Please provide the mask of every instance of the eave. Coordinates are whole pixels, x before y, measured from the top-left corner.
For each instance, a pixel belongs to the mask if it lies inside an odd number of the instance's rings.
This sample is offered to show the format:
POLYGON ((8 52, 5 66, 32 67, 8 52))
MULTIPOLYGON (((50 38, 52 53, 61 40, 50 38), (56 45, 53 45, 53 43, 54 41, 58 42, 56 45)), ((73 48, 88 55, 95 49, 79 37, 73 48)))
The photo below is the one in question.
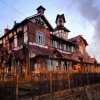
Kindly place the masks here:
POLYGON ((67 40, 64 39, 56 36, 56 35, 53 34, 49 34, 52 36, 50 37, 60 41, 66 42, 67 44, 74 45, 75 47, 76 44, 67 40))

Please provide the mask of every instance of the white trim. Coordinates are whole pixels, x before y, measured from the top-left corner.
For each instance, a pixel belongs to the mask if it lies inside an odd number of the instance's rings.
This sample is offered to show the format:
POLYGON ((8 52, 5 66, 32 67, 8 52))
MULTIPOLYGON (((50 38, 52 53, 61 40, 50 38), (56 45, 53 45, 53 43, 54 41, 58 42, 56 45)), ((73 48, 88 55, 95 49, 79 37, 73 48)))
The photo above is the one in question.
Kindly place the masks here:
POLYGON ((24 43, 27 43, 28 41, 28 36, 26 31, 24 34, 24 43))
POLYGON ((16 48, 18 46, 18 42, 17 44, 18 40, 16 35, 14 35, 14 47, 16 48))
POLYGON ((71 54, 71 52, 69 52, 57 49, 58 51, 62 53, 71 54))
POLYGON ((11 50, 19 50, 23 48, 23 46, 18 47, 20 46, 16 47, 15 47, 11 50))
POLYGON ((30 45, 38 46, 44 48, 48 48, 48 46, 40 45, 34 42, 29 42, 29 46, 30 45))
POLYGON ((19 47, 14 47, 13 50, 19 50, 19 47))

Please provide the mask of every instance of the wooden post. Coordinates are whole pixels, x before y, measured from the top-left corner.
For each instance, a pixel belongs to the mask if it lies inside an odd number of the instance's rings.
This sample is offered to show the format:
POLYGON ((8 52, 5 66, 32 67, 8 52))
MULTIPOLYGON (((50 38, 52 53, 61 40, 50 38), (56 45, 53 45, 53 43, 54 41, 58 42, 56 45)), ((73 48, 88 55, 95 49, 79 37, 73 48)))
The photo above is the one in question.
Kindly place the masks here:
POLYGON ((30 81, 30 75, 31 77, 30 73, 31 75, 30 70, 31 72, 30 67, 30 55, 29 44, 28 45, 28 49, 27 47, 28 51, 28 78, 30 81))
POLYGON ((88 77, 89 72, 87 64, 85 64, 87 68, 87 85, 89 85, 89 75, 88 77))
POLYGON ((18 71, 19 64, 19 60, 18 63, 16 67, 16 100, 18 100, 19 92, 19 83, 18 85, 19 81, 19 74, 18 76, 19 69, 18 71))
POLYGON ((53 78, 52 73, 53 75, 52 71, 53 73, 52 66, 53 68, 52 63, 52 61, 49 56, 49 60, 51 60, 50 68, 51 66, 50 71, 50 90, 51 96, 51 100, 53 100, 53 90, 52 85, 53 87, 53 81, 52 76, 53 78))
POLYGON ((67 64, 68 71, 67 69, 68 77, 68 88, 70 89, 71 88, 70 83, 70 68, 69 70, 70 65, 68 64, 69 62, 67 64), (68 65, 69 65, 69 66, 68 67, 68 65))

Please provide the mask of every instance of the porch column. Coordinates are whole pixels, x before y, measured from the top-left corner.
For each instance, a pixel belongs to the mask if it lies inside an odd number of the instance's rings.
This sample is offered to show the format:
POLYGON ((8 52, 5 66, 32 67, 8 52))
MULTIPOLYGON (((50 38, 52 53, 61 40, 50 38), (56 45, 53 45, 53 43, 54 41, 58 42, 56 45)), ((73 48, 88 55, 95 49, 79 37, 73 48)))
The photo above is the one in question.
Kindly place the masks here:
POLYGON ((89 69, 87 64, 85 64, 87 68, 86 72, 87 70, 87 85, 91 84, 90 83, 89 78, 89 69))
POLYGON ((24 34, 24 43, 26 43, 27 45, 28 40, 28 36, 26 31, 24 34))
POLYGON ((68 71, 67 69, 68 77, 68 87, 70 90, 71 86, 70 77, 70 73, 72 65, 73 64, 68 61, 67 62, 67 67, 68 71))

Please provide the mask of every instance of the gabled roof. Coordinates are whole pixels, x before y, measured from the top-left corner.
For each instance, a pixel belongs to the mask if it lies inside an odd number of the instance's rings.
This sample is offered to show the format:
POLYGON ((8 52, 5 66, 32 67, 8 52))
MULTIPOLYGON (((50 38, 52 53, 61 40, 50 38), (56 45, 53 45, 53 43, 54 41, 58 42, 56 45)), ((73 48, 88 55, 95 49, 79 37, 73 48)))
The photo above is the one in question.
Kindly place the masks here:
POLYGON ((44 15, 39 14, 35 14, 35 15, 25 18, 24 20, 19 23, 18 23, 11 28, 13 29, 9 29, 9 31, 7 33, 0 37, 1 40, 4 36, 6 36, 7 35, 15 29, 21 25, 22 25, 30 21, 31 18, 32 20, 32 18, 40 16, 45 22, 50 30, 51 31, 53 31, 53 28, 44 15))
POLYGON ((33 18, 37 17, 41 17, 47 25, 51 32, 52 30, 53 32, 53 28, 45 16, 45 15, 38 13, 40 14, 36 14, 32 16, 26 18, 26 19, 31 20, 33 18))
POLYGON ((77 36, 72 38, 67 41, 73 42, 77 44, 79 44, 79 39, 82 39, 85 44, 86 47, 88 44, 86 40, 80 35, 77 36))

